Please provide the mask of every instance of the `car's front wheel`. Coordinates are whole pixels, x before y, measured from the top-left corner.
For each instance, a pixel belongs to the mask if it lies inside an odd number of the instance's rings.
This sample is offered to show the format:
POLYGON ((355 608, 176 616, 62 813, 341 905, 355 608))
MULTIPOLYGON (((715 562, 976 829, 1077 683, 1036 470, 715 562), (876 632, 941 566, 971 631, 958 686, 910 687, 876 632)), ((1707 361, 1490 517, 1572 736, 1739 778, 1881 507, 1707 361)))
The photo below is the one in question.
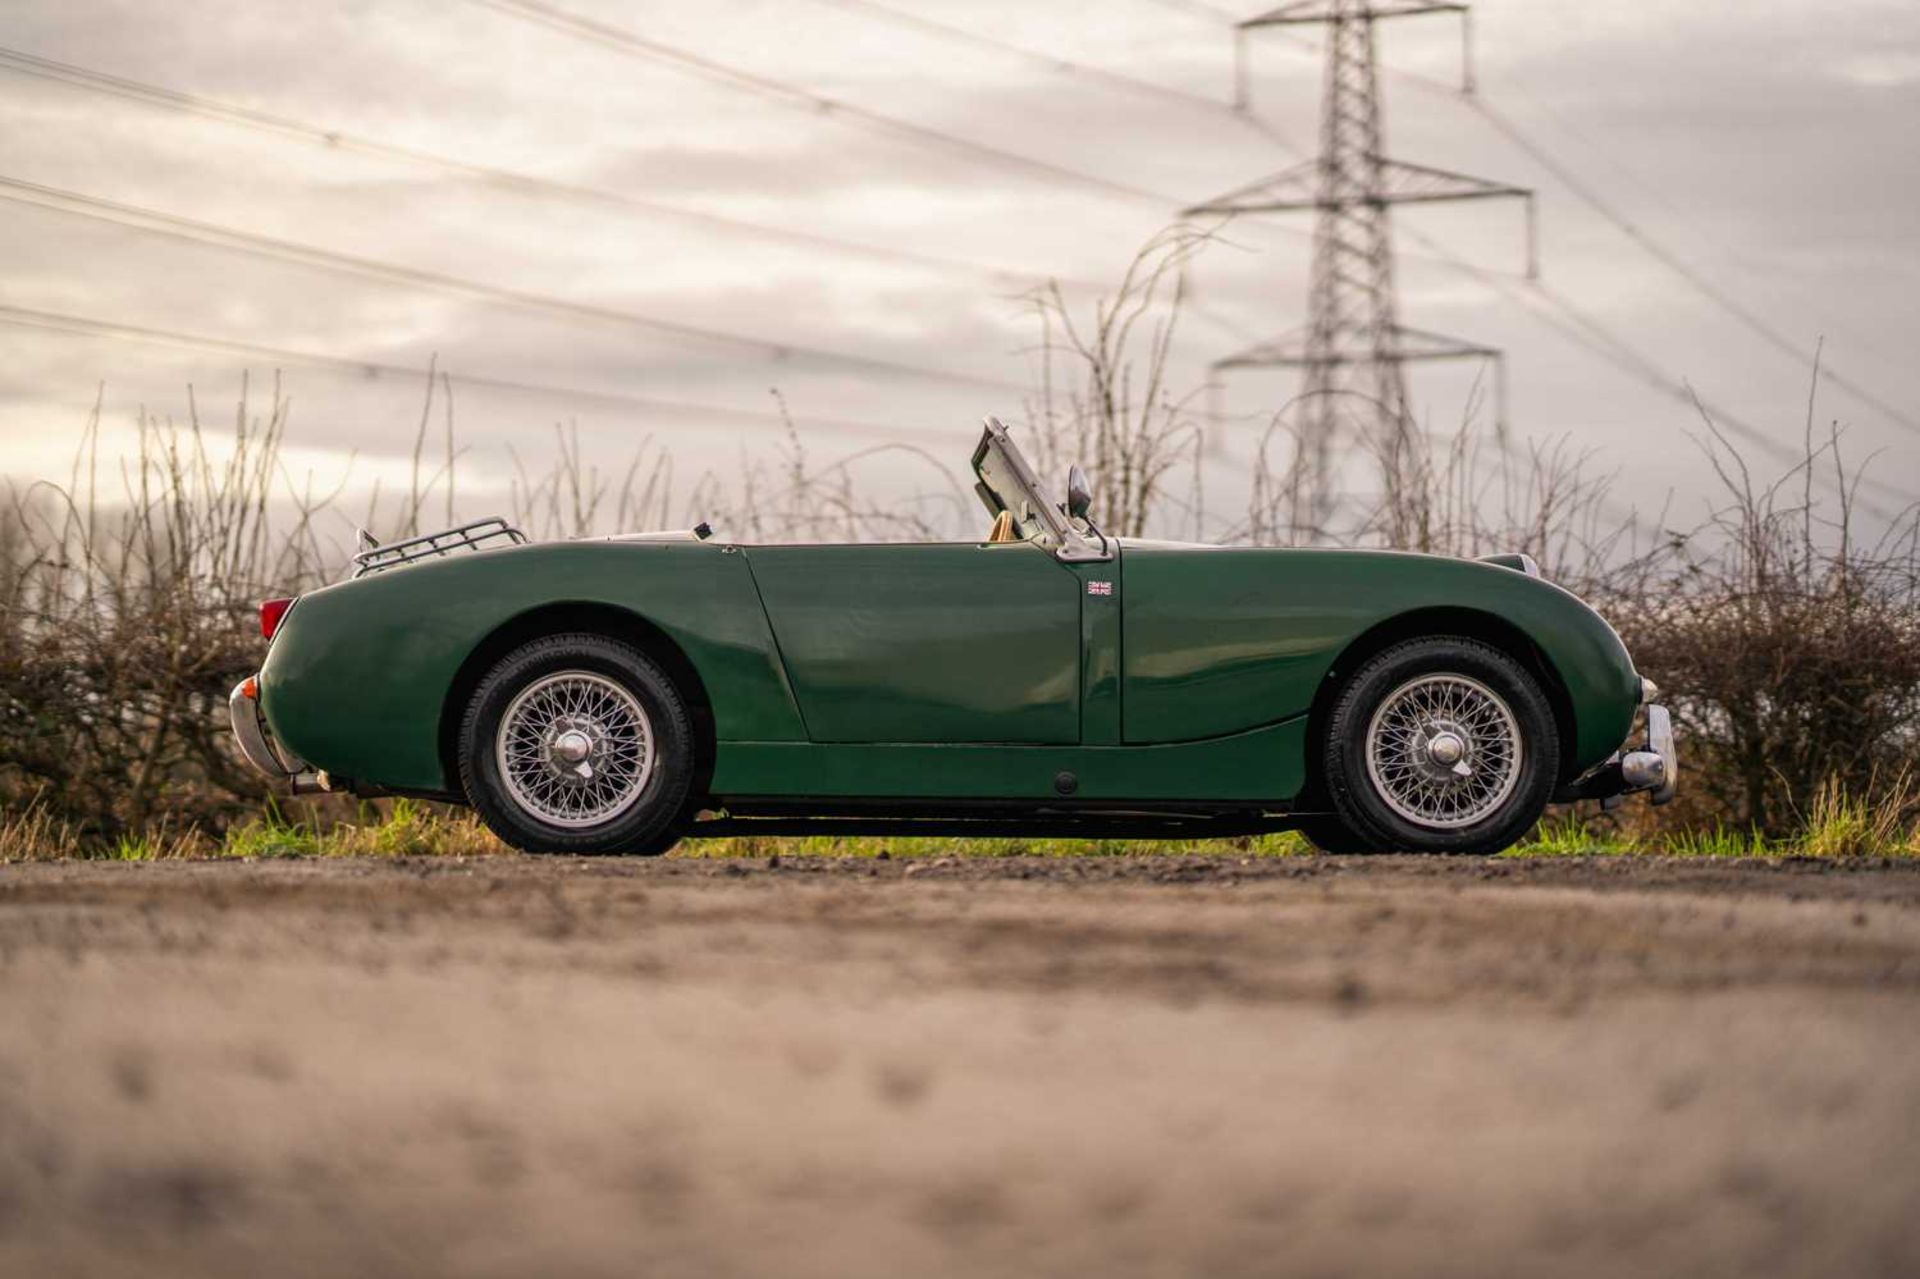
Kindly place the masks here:
POLYGON ((1524 836, 1543 813, 1559 773, 1559 738, 1551 706, 1531 672, 1503 651, 1470 638, 1440 637, 1403 642, 1370 659, 1343 686, 1328 720, 1323 759, 1325 789, 1343 829, 1377 850, 1490 853, 1506 848, 1524 836))
POLYGON ((564 634, 531 641, 505 656, 482 678, 469 703, 459 732, 461 779, 470 803, 501 840, 522 851, 584 854, 664 852, 678 838, 694 775, 693 727, 682 696, 658 665, 633 646, 598 634, 564 634))

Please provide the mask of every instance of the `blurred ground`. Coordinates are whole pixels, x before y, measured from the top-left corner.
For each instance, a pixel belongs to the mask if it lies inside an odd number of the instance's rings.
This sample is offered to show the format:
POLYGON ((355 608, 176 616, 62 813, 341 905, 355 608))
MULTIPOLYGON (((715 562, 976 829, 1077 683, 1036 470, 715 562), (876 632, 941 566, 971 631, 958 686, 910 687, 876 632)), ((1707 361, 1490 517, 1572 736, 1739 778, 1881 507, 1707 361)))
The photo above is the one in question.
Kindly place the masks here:
POLYGON ((0 869, 0 1273, 26 1275, 1408 1275, 1912 1275, 1920 1258, 1920 864, 1164 858, 1026 861, 656 862, 508 858, 6 866, 0 869))

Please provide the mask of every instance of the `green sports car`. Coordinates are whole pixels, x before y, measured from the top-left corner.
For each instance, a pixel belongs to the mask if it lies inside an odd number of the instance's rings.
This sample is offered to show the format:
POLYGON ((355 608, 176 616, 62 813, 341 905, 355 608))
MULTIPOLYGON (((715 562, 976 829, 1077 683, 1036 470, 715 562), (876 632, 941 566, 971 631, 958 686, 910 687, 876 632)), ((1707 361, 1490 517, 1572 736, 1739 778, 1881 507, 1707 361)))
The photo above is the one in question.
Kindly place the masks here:
POLYGON ((1322 849, 1492 852, 1521 838, 1550 802, 1672 796, 1676 766, 1670 719, 1607 622, 1519 555, 1475 561, 1394 552, 1216 547, 1107 537, 1096 526, 1078 467, 1062 504, 1046 491, 1001 424, 989 418, 972 463, 992 527, 980 541, 926 544, 746 545, 715 539, 707 528, 533 545, 501 519, 362 550, 351 580, 261 607, 267 660, 230 698, 236 739, 254 766, 293 785, 368 795, 407 794, 470 804, 509 845, 535 852, 655 853, 688 836, 814 832, 1200 837, 1297 828, 1322 849), (1624 746, 1644 704, 1645 745, 1624 746))

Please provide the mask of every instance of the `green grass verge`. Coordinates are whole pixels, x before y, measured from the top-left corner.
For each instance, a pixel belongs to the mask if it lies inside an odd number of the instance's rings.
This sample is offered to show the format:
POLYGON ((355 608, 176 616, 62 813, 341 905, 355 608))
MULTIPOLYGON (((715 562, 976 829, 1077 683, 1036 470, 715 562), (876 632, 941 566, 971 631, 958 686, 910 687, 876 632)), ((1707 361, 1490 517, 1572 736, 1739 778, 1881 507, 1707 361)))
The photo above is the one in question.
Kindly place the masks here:
MULTIPOLYGON (((363 804, 355 820, 322 825, 288 820, 277 807, 216 837, 199 830, 171 831, 164 827, 107 841, 90 840, 34 811, 0 815, 0 861, 79 859, 145 861, 209 858, 237 859, 500 855, 509 853, 472 814, 402 799, 380 806, 363 804)), ((1503 856, 1511 858, 1658 856, 1705 858, 1891 856, 1920 858, 1920 824, 1836 793, 1823 795, 1806 827, 1793 838, 1777 839, 1723 827, 1635 836, 1573 818, 1551 818, 1503 856)), ((772 857, 913 858, 1105 857, 1124 855, 1282 857, 1312 854, 1312 847, 1296 832, 1214 840, 957 839, 926 837, 734 837, 685 841, 670 855, 681 858, 768 858, 772 857)))

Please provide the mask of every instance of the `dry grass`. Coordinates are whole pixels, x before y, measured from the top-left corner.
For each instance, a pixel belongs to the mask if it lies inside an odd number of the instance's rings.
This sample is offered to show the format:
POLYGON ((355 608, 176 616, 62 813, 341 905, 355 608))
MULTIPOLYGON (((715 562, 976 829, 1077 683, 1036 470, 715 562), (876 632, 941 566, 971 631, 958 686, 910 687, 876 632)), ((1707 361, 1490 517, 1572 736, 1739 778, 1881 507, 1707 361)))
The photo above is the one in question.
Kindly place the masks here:
POLYGON ((1850 790, 1842 778, 1830 777, 1818 787, 1810 811, 1784 835, 1771 836, 1755 827, 1739 827, 1720 822, 1662 831, 1643 820, 1638 831, 1632 825, 1594 823, 1575 815, 1544 820, 1528 840, 1509 852, 1512 856, 1649 855, 1692 857, 1806 857, 1827 859, 1858 857, 1920 858, 1920 795, 1904 773, 1892 785, 1874 787, 1871 794, 1850 790))
POLYGON ((1920 856, 1920 821, 1906 816, 1915 808, 1915 797, 1910 774, 1904 773, 1874 801, 1847 789, 1839 778, 1830 778, 1819 788, 1809 820, 1797 843, 1808 856, 1897 855, 1920 856))
POLYGON ((401 799, 382 804, 364 804, 352 820, 290 821, 271 804, 264 815, 232 826, 219 835, 197 826, 172 829, 160 824, 144 832, 126 832, 110 837, 88 837, 42 810, 0 815, 0 862, 65 860, 69 859, 147 861, 195 859, 307 857, 480 856, 510 853, 472 813, 401 799))
POLYGON ((84 842, 71 824, 57 817, 40 805, 29 805, 23 811, 0 813, 0 863, 34 860, 59 860, 89 855, 94 847, 84 842))

